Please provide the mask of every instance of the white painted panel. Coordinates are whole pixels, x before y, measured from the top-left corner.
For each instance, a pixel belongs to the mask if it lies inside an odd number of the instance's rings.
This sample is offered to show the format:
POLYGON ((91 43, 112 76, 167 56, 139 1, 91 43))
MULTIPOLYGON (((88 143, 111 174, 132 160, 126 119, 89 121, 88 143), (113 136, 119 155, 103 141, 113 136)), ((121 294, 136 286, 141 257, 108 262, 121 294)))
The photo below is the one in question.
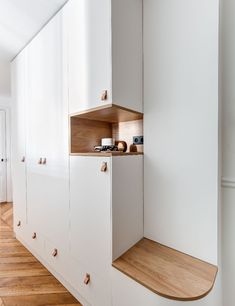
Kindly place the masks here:
POLYGON ((116 157, 118 156, 112 158, 112 220, 113 252, 112 256, 114 260, 120 256, 141 239, 143 238, 143 156, 134 156, 116 157))
POLYGON ((143 111, 142 98, 143 76, 142 71, 143 53, 142 46, 143 42, 142 23, 142 0, 112 0, 112 77, 113 103, 141 112, 143 111))
POLYGON ((62 21, 60 12, 30 44, 28 50, 29 103, 27 105, 27 162, 28 160, 27 183, 28 215, 30 224, 35 227, 35 231, 42 233, 51 241, 55 243, 62 248, 68 247, 68 234, 69 222, 68 218, 69 208, 69 171, 68 140, 68 103, 64 89, 65 85, 63 76, 66 72, 63 65, 62 21), (37 164, 40 158, 46 158, 46 165, 41 165, 37 164))
POLYGON ((223 118, 222 122, 223 126, 222 134, 223 146, 223 177, 235 177, 235 139, 234 135, 235 129, 235 105, 234 101, 235 95, 235 88, 234 84, 235 76, 235 42, 233 38, 234 37, 235 19, 235 2, 228 0, 222 0, 222 10, 221 14, 222 18, 221 28, 222 28, 221 42, 221 46, 222 54, 221 52, 222 82, 222 91, 223 113, 223 118))
POLYGON ((26 220, 26 208, 27 210, 26 201, 26 137, 25 122, 26 118, 25 113, 26 91, 27 84, 26 83, 26 56, 28 52, 24 51, 16 58, 12 64, 12 96, 13 100, 12 111, 12 174, 13 190, 14 226, 16 231, 16 224, 19 220, 22 222, 22 226, 25 226, 26 220))
POLYGON ((101 276, 94 273, 90 265, 86 264, 76 261, 71 257, 69 266, 71 269, 71 283, 74 288, 76 288, 77 292, 93 306, 108 306, 112 305, 111 302, 111 286, 110 277, 104 277, 107 275, 102 274, 101 276), (83 283, 87 273, 90 275, 90 283, 87 285, 83 283))
POLYGON ((109 270, 111 263, 111 188, 111 159, 108 157, 97 157, 75 156, 70 158, 70 197, 71 221, 70 229, 71 253, 75 260, 87 264, 91 270, 101 275, 109 270), (103 162, 107 162, 107 172, 101 172, 101 167, 103 162))
POLYGON ((235 253, 234 235, 235 225, 235 154, 235 102, 234 104, 235 92, 234 84, 235 78, 235 43, 234 38, 235 30, 235 2, 230 0, 221 0, 221 45, 222 89, 222 106, 223 110, 222 127, 222 132, 223 168, 223 186, 227 188, 223 188, 222 207, 222 253, 223 275, 223 306, 233 306, 235 298, 234 286, 235 280, 235 261, 234 263, 235 253))
POLYGON ((145 86, 145 230, 145 236, 152 239, 212 263, 217 263, 217 247, 218 165, 218 6, 218 0, 145 0, 144 4, 145 86))
POLYGON ((69 52, 68 56, 69 66, 68 70, 69 76, 69 112, 74 113, 91 108, 106 104, 112 102, 111 83, 111 4, 110 0, 70 0, 64 9, 64 17, 68 25, 68 44, 69 52), (108 90, 108 101, 101 101, 100 97, 103 90, 108 90))
POLYGON ((112 306, 133 306, 131 305, 140 306, 202 306, 222 306, 221 296, 219 295, 220 277, 218 277, 214 288, 209 295, 202 299, 188 302, 176 301, 164 298, 154 293, 117 270, 113 268, 112 271, 112 284, 113 302, 112 306))

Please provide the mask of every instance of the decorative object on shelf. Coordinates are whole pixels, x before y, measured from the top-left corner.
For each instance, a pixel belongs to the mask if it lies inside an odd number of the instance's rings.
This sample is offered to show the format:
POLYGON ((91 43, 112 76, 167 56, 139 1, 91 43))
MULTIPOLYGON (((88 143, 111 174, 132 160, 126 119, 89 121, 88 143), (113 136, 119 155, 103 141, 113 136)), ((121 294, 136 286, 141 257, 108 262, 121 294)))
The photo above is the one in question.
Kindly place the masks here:
POLYGON ((130 145, 130 152, 137 152, 137 146, 135 144, 131 144, 133 145, 130 145))
POLYGON ((38 164, 42 164, 42 158, 40 158, 38 162, 38 164))
POLYGON ((126 152, 127 150, 127 143, 124 141, 115 141, 115 142, 116 147, 117 145, 118 151, 122 152, 126 152))
POLYGON ((114 151, 118 151, 118 147, 115 145, 109 145, 107 146, 94 146, 94 150, 97 152, 107 152, 114 151))
POLYGON ((101 145, 104 146, 113 146, 114 145, 114 141, 113 138, 102 138, 101 141, 101 145))

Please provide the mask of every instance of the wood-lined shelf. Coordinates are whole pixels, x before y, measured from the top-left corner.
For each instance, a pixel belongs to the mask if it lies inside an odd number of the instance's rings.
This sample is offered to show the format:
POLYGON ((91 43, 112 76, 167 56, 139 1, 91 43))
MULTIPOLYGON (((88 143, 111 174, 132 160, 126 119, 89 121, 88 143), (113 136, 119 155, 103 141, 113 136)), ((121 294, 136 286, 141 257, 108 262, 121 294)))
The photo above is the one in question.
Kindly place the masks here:
POLYGON ((143 119, 143 114, 123 107, 113 104, 109 104, 107 105, 91 109, 71 115, 71 117, 76 117, 82 119, 101 121, 110 123, 114 123, 130 121, 143 119))
POLYGON ((190 301, 199 299, 207 295, 213 287, 217 273, 217 267, 213 265, 200 260, 150 240, 145 238, 144 238, 130 249, 123 255, 113 262, 113 266, 117 269, 160 296, 175 300, 190 301))
POLYGON ((121 156, 127 156, 138 155, 142 155, 145 153, 141 152, 125 152, 114 151, 110 152, 95 152, 79 153, 70 153, 70 156, 100 156, 104 157, 121 156))
POLYGON ((101 156, 101 154, 106 154, 103 156, 121 156, 141 154, 143 153, 143 145, 133 146, 133 136, 143 136, 143 114, 135 111, 131 110, 112 104, 81 112, 70 116, 70 150, 71 154, 97 156, 101 156), (112 138, 118 141, 125 141, 127 144, 127 152, 106 152, 98 153, 94 151, 94 146, 101 146, 101 138, 112 138))

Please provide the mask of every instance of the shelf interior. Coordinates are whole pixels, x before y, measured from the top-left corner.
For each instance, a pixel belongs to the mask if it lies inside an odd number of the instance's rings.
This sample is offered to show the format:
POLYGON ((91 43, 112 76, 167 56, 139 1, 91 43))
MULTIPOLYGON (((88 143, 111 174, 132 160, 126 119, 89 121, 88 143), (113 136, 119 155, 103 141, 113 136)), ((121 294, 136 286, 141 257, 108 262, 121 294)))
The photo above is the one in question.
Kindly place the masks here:
POLYGON ((70 117, 70 127, 71 131, 70 138, 70 154, 83 154, 94 156, 94 155, 109 154, 102 152, 100 153, 94 152, 94 146, 100 146, 102 138, 112 138, 118 141, 126 141, 128 149, 126 153, 110 152, 112 156, 123 155, 136 155, 130 153, 143 154, 143 145, 139 145, 133 146, 133 136, 143 136, 143 114, 114 105, 110 105, 89 110, 85 112, 78 113, 70 117))

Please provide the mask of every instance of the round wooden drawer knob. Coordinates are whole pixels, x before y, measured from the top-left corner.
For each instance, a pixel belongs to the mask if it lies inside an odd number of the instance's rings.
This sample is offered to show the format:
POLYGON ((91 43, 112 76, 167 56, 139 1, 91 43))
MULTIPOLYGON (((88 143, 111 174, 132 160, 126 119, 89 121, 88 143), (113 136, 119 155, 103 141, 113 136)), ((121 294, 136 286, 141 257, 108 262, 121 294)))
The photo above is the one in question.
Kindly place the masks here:
POLYGON ((18 227, 22 226, 21 225, 21 221, 18 221, 17 226, 18 227))
POLYGON ((55 248, 52 254, 53 257, 56 257, 58 254, 58 250, 56 249, 55 248))
POLYGON ((90 280, 90 274, 86 273, 86 275, 84 279, 84 284, 87 285, 89 284, 90 280))
POLYGON ((37 236, 35 231, 32 236, 32 239, 36 239, 37 236))

